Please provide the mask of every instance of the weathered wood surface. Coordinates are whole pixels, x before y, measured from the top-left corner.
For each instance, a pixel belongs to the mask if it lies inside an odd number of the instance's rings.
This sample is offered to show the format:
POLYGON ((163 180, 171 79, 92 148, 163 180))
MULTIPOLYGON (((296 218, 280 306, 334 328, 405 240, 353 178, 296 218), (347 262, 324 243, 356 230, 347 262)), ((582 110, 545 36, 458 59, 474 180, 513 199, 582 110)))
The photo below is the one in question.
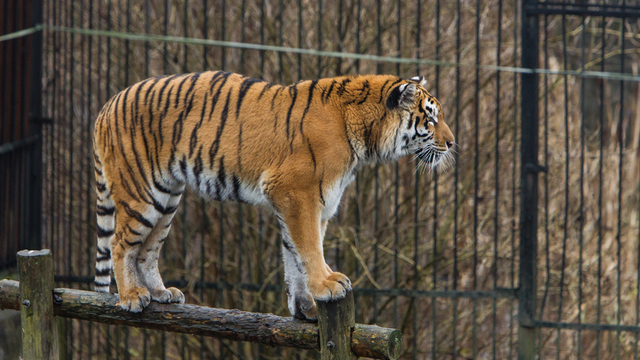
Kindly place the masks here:
MULTIPOLYGON (((17 253, 18 267, 21 281, 18 290, 18 304, 21 314, 22 338, 22 350, 24 359, 45 360, 58 359, 57 323, 54 314, 52 292, 54 286, 52 254, 50 250, 44 250, 34 251, 24 250, 17 253)), ((11 297, 15 299, 16 295, 11 297)))
POLYGON ((351 340, 352 332, 355 327, 354 299, 351 291, 349 291, 343 300, 326 302, 322 301, 317 301, 318 326, 321 360, 355 360, 358 358, 351 352, 351 340))
POLYGON ((403 349, 402 344, 402 335, 400 331, 395 329, 381 327, 370 325, 365 326, 356 324, 351 337, 351 351, 361 357, 393 359, 398 359, 402 353, 403 349))
MULTIPOLYGON (((186 304, 161 304, 154 302, 139 315, 121 310, 117 305, 118 295, 71 289, 54 289, 54 311, 57 316, 107 323, 221 338, 232 340, 256 342, 267 345, 319 350, 319 334, 317 324, 309 323, 291 318, 268 314, 212 308, 186 304)), ((351 350, 356 356, 383 359, 397 359, 401 351, 402 337, 398 330, 383 328, 373 325, 356 324, 351 337, 351 350)), ((11 309, 19 309, 19 283, 11 280, 0 280, 0 308, 11 309)))

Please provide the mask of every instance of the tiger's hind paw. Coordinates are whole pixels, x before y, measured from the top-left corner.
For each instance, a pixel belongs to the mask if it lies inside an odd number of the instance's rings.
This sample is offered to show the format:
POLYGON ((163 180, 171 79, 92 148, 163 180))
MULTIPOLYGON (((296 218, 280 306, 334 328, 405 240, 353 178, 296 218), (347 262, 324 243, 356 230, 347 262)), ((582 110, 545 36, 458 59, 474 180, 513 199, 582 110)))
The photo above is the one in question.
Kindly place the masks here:
POLYGON ((158 290, 153 292, 152 296, 152 300, 161 303, 177 303, 184 304, 185 300, 183 293, 178 289, 174 287, 170 287, 170 288, 158 290))
POLYGON ((174 287, 167 288, 171 293, 172 294, 170 302, 173 303, 185 304, 185 297, 183 293, 178 289, 174 287))
POLYGON ((141 287, 136 287, 128 291, 119 293, 119 306, 124 310, 129 311, 135 313, 140 313, 143 309, 149 305, 151 300, 151 296, 147 288, 141 287))
POLYGON ((293 304, 294 309, 292 311, 294 318, 302 320, 313 321, 317 321, 316 303, 310 293, 302 293, 296 294, 293 300, 293 304))

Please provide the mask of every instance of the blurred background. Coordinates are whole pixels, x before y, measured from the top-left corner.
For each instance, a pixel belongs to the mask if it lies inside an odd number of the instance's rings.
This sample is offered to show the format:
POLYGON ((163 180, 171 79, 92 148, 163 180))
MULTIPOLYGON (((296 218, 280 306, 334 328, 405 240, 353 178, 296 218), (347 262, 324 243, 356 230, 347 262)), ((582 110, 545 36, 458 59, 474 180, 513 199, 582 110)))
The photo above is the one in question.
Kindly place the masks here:
MULTIPOLYGON (((640 325, 640 95, 638 65, 640 58, 640 4, 636 1, 366 0, 6 0, 0 6, 0 275, 15 276, 15 253, 22 248, 52 248, 56 282, 59 287, 89 289, 93 280, 96 235, 92 145, 93 123, 102 105, 122 89, 150 76, 223 69, 282 84, 316 78, 365 73, 393 74, 405 77, 425 75, 428 90, 438 98, 458 144, 455 165, 442 171, 419 171, 412 158, 365 168, 344 194, 338 215, 330 222, 324 244, 328 265, 348 275, 355 286, 357 322, 397 328, 404 332, 405 359, 516 359, 519 346, 532 345, 536 351, 525 359, 638 359, 640 325)), ((188 193, 180 206, 160 263, 164 281, 185 291, 188 303, 288 315, 283 282, 279 228, 272 214, 243 204, 208 202, 188 193)), ((315 358, 317 353, 64 319, 59 319, 63 358, 244 359, 315 358)), ((17 353, 15 341, 3 346, 2 354, 17 353)))

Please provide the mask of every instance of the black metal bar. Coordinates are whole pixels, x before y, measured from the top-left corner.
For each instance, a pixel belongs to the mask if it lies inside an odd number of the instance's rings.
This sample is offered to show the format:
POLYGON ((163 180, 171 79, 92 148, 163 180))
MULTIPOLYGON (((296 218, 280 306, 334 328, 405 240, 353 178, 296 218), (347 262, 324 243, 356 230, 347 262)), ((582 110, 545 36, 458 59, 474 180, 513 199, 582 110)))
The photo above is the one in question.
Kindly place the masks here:
MULTIPOLYGON (((202 6, 205 11, 203 18, 203 25, 202 36, 204 39, 208 39, 208 18, 206 10, 208 9, 208 2, 207 0, 203 0, 202 6)), ((208 67, 208 62, 207 58, 208 54, 208 47, 207 45, 203 45, 203 70, 205 71, 209 70, 208 67)))
MULTIPOLYGON (((76 109, 74 101, 75 79, 76 64, 74 55, 75 53, 75 34, 70 34, 69 41, 69 64, 68 72, 69 76, 68 86, 68 92, 66 100, 68 104, 66 116, 68 121, 67 129, 66 144, 68 147, 68 161, 69 177, 65 184, 68 192, 68 206, 66 207, 67 213, 64 220, 67 224, 66 241, 66 262, 67 274, 71 275, 75 275, 72 258, 75 249, 72 245, 74 237, 74 224, 72 220, 75 208, 74 203, 74 182, 76 177, 74 169, 76 164, 75 157, 73 136, 76 130, 75 121, 76 109)), ((65 338, 68 345, 67 353, 69 359, 73 359, 74 347, 73 337, 74 321, 66 319, 65 338)), ((75 16, 76 0, 69 0, 68 19, 70 27, 75 27, 75 16)))
MULTIPOLYGON (((75 34, 69 34, 68 49, 68 72, 69 76, 66 102, 67 100, 66 115, 67 119, 66 144, 69 150, 68 161, 69 177, 65 184, 67 189, 68 199, 68 206, 65 206, 66 210, 66 214, 64 221, 67 226, 65 237, 66 243, 66 270, 68 275, 73 275, 72 260, 72 253, 73 225, 71 220, 73 216, 74 206, 74 190, 73 186, 75 177, 74 166, 74 156, 73 135, 75 131, 75 126, 74 122, 75 114, 75 109, 73 96, 74 92, 74 85, 75 61, 74 57, 75 39, 75 34)), ((74 5, 76 0, 70 0, 67 16, 70 28, 74 26, 74 5)), ((71 327, 67 325, 67 334, 66 338, 69 339, 69 334, 71 331, 71 327)))
MULTIPOLYGON (((206 256, 205 237, 207 230, 207 217, 205 200, 201 198, 200 205, 201 209, 200 248, 200 264, 199 282, 205 282, 205 260, 206 256)), ((203 38, 208 38, 208 25, 207 16, 208 2, 207 0, 203 0, 202 5, 204 10, 202 34, 203 38)), ((206 349, 205 341, 203 335, 198 338, 200 346, 200 359, 205 359, 206 349)), ((203 66, 202 64, 203 71, 207 71, 207 52, 208 48, 205 44, 203 47, 203 66)), ((199 292, 200 300, 203 304, 206 304, 205 298, 204 287, 201 287, 199 292)))
MULTIPOLYGON (((636 284, 636 317, 635 326, 639 328, 640 320, 640 256, 637 256, 637 260, 636 269, 637 273, 636 284)), ((637 331, 635 335, 634 354, 634 360, 638 360, 639 354, 638 344, 640 335, 637 331)), ((640 227, 638 230, 638 249, 640 253, 640 227)), ((637 219, 640 224, 640 201, 638 201, 638 219, 637 219)), ((638 183, 637 193, 640 193, 640 177, 638 183)))
POLYGON ((13 142, 7 143, 0 145, 0 155, 6 155, 32 146, 40 140, 41 140, 41 134, 36 133, 27 137, 13 142))
MULTIPOLYGON (((265 0, 261 0, 260 3, 260 44, 263 45, 265 44, 265 0)), ((265 66, 265 51, 261 49, 259 53, 260 55, 260 75, 264 80, 265 76, 264 72, 265 66)))
MULTIPOLYGON (((564 131, 564 137, 565 141, 564 145, 565 151, 565 173, 564 181, 565 185, 564 194, 564 216, 562 250, 560 269, 559 292, 559 296, 557 318, 558 323, 562 321, 562 313, 564 294, 564 285, 567 241, 568 233, 568 216, 570 184, 569 171, 570 160, 569 137, 569 117, 568 78, 566 74, 563 76, 564 84, 564 131)), ((563 13, 561 20, 563 69, 567 70, 567 51, 566 28, 566 19, 563 13)), ((561 329, 558 329, 556 340, 556 359, 560 360, 561 336, 561 329)))
MULTIPOLYGON (((379 166, 376 164, 374 168, 374 225, 373 234, 375 241, 373 270, 372 273, 375 280, 378 281, 379 277, 379 241, 380 241, 378 232, 379 224, 379 208, 378 204, 379 192, 379 166)), ((382 53, 381 23, 382 9, 381 0, 377 0, 377 31, 376 35, 377 53, 380 57, 382 53)), ((375 294, 372 299, 373 305, 373 322, 376 323, 378 314, 378 304, 377 297, 375 294)), ((381 70, 381 63, 376 61, 376 73, 379 74, 381 70)))
MULTIPOLYGON (((617 275, 616 281, 617 293, 616 322, 619 326, 621 322, 622 312, 621 276, 622 270, 622 233, 622 198, 623 188, 622 184, 623 172, 623 162, 625 142, 624 129, 625 131, 624 122, 624 85, 624 81, 620 79, 619 102, 619 114, 617 134, 618 138, 619 159, 618 168, 618 183, 617 187, 618 191, 617 201, 618 205, 618 215, 616 240, 617 246, 617 267, 616 265, 617 275)), ((620 37, 621 47, 620 66, 621 72, 625 72, 625 28, 626 22, 623 17, 620 29, 620 37)), ((616 336, 616 358, 620 359, 620 330, 618 330, 616 336)), ((626 8, 626 0, 623 0, 622 5, 623 12, 626 8)))
MULTIPOLYGON (((433 204, 432 210, 433 214, 432 237, 433 241, 432 248, 432 274, 433 290, 437 289, 438 279, 437 274, 438 252, 437 242, 438 238, 438 171, 434 169, 433 204)), ((431 298, 431 308, 432 316, 431 320, 432 324, 431 352, 433 360, 437 359, 437 318, 437 299, 434 297, 431 298)), ((435 35, 436 39, 435 54, 436 61, 440 61, 440 51, 441 47, 440 38, 440 0, 436 0, 436 24, 435 35)), ((440 78, 440 66, 436 65, 435 70, 435 96, 439 96, 440 78)))
MULTIPOLYGON (((584 205, 584 168, 585 146, 585 79, 581 77, 581 85, 580 100, 581 108, 580 131, 580 187, 579 200, 580 204, 579 215, 579 259, 578 264, 579 268, 578 281, 578 315, 577 319, 578 323, 582 323, 582 298, 583 294, 582 290, 583 264, 583 251, 584 205)), ((586 27, 585 16, 582 17, 581 65, 583 72, 585 67, 585 40, 586 36, 585 27, 586 27)), ((577 359, 581 360, 581 345, 582 335, 580 330, 578 330, 577 337, 577 359)))
MULTIPOLYGON (((168 34, 169 12, 169 0, 164 0, 164 35, 167 36, 168 34)), ((164 41, 163 48, 163 68, 164 74, 168 74, 168 43, 164 41)), ((220 50, 224 53, 225 49, 220 50)), ((109 0, 109 4, 111 3, 109 0)), ((109 16, 110 18, 110 11, 109 16)), ((164 338, 164 332, 163 335, 164 338)))
MULTIPOLYGON (((453 233, 453 263, 452 286, 453 290, 458 290, 458 204, 458 200, 459 196, 458 192, 459 184, 459 162, 458 154, 455 152, 454 188, 453 186, 454 198, 453 233)), ((461 75, 460 66, 456 66, 455 75, 455 125, 455 139, 459 142, 461 141, 459 137, 461 103, 460 99, 461 95, 461 75)), ((461 53, 461 21, 462 15, 461 0, 456 0, 456 7, 457 14, 456 19, 456 63, 460 65, 461 53)), ((457 299, 454 299, 452 309, 453 314, 452 333, 452 344, 453 358, 457 357, 457 341, 458 303, 457 299)))
MULTIPOLYGON (((36 136, 36 140, 32 150, 30 169, 30 183, 29 190, 31 203, 29 205, 29 237, 25 245, 30 249, 42 249, 42 150, 43 146, 42 135, 42 122, 38 120, 43 118, 42 105, 42 92, 43 40, 43 35, 41 30, 33 34, 32 41, 32 58, 31 68, 29 112, 28 117, 36 121, 30 121, 30 137, 36 136)), ((42 0, 33 0, 32 4, 33 14, 31 26, 42 23, 43 19, 42 0)))
MULTIPOLYGON (((384 289, 370 288, 355 288, 353 291, 363 295, 395 296, 408 297, 432 297, 455 298, 498 298, 518 298, 518 289, 504 288, 499 288, 492 291, 433 290, 417 290, 397 288, 384 289)), ((210 290, 231 290, 235 289, 250 292, 257 292, 261 291, 272 292, 279 292, 285 289, 281 285, 261 284, 247 284, 249 283, 235 284, 224 281, 207 281, 203 282, 197 281, 193 283, 194 289, 204 288, 210 290)), ((84 284, 93 282, 94 277, 70 276, 57 275, 53 278, 56 282, 84 284)), ((188 280, 169 280, 165 281, 165 286, 186 287, 191 285, 188 280)))
MULTIPOLYGON (((221 12, 222 16, 221 23, 221 40, 226 40, 226 0, 222 0, 221 12)), ((226 52, 226 47, 225 49, 224 47, 220 49, 221 53, 221 68, 222 70, 226 70, 227 65, 226 52)))
MULTIPOLYGON (((419 164, 417 161, 415 164, 414 195, 413 224, 413 248, 414 256, 413 277, 414 281, 413 290, 417 290, 419 274, 418 270, 419 256, 419 249, 418 245, 419 237, 418 214, 420 207, 420 179, 419 164)), ((413 316, 412 327, 414 339, 414 343, 412 356, 414 360, 416 360, 418 356, 418 327, 417 320, 419 316, 418 313, 418 302, 416 298, 411 298, 413 316)), ((421 41, 421 0, 417 0, 416 21, 416 28, 417 28, 415 40, 416 53, 415 54, 416 59, 420 59, 421 41)), ((416 75, 420 76, 421 70, 419 65, 416 70, 416 75)))
MULTIPOLYGON (((397 162, 394 165, 394 224, 393 228, 394 242, 393 273, 393 287, 398 288, 399 281, 398 270, 399 240, 398 225, 399 227, 399 166, 397 162)), ((401 1, 397 0, 397 17, 396 22, 397 40, 397 56, 400 57, 401 43, 401 1)), ((398 314, 398 300, 396 296, 393 300, 393 326, 397 328, 399 323, 398 314)), ((396 75, 401 76, 400 64, 398 63, 396 67, 396 75)))
MULTIPOLYGON (((494 259, 493 272, 493 287, 495 290, 498 286, 498 252, 499 226, 499 205, 500 183, 500 149, 499 145, 500 141, 500 102, 501 94, 500 71, 496 72, 496 100, 495 145, 495 186, 494 191, 495 195, 494 210, 494 228, 493 255, 494 259)), ((496 66, 501 66, 502 9, 502 0, 498 1, 497 27, 496 66)), ((493 298, 492 305, 492 359, 497 357, 496 351, 497 321, 497 301, 493 298)))
MULTIPOLYGON (((145 78, 149 78, 149 57, 150 45, 148 39, 144 43, 144 54, 145 74, 145 78)), ((145 34, 150 34, 150 0, 145 0, 145 5, 144 9, 145 13, 145 34)), ((146 348, 146 341, 145 342, 145 350, 146 348)), ((205 22, 206 25, 206 19, 205 22)), ((146 335, 146 330, 145 333, 146 335)), ((146 336, 145 339, 146 340, 146 336)))
MULTIPOLYGON (((322 20, 323 4, 322 0, 317 0, 318 7, 318 11, 317 34, 317 50, 322 51, 323 34, 322 33, 322 20)), ((317 78, 322 78, 322 57, 317 55, 317 78)))
MULTIPOLYGON (((124 62, 124 87, 130 86, 130 68, 129 64, 130 50, 130 39, 125 39, 124 43, 125 47, 124 62)), ((130 33, 131 14, 130 11, 130 0, 126 0, 126 9, 122 12, 126 13, 125 19, 126 23, 125 32, 130 33)), ((122 2, 121 5, 122 6, 122 2)))
MULTIPOLYGON (((518 97, 518 87, 517 85, 518 75, 513 72, 513 88, 514 92, 513 103, 513 129, 512 136, 514 140, 512 150, 512 160, 515 166, 512 166, 511 183, 512 196, 511 201, 511 238, 510 287, 515 289, 515 268, 516 248, 515 244, 516 236, 516 213, 517 215, 516 198, 517 191, 516 187, 518 156, 517 157, 518 121, 518 113, 517 109, 518 97)), ((518 4, 516 3, 514 7, 514 12, 513 17, 515 25, 513 28, 513 67, 518 66, 518 19, 522 19, 518 15, 518 4)), ((509 320, 509 337, 510 341, 509 354, 509 359, 513 358, 513 347, 514 341, 512 340, 514 335, 514 319, 509 320)), ((514 314, 514 300, 512 299, 509 306, 509 314, 514 314)), ((520 24, 522 27, 522 20, 520 24)))
MULTIPOLYGON (((245 21, 246 13, 246 0, 242 0, 241 3, 240 17, 241 19, 241 43, 245 43, 246 35, 245 21)), ((241 47, 240 52, 240 74, 246 74, 245 65, 245 49, 241 47)), ((241 268, 241 266, 238 267, 241 268)))
MULTIPOLYGON (((583 323, 570 323, 564 322, 542 321, 537 320, 533 322, 533 326, 540 328, 546 328, 568 330, 576 330, 607 331, 614 331, 618 333, 623 332, 629 332, 636 333, 640 332, 640 327, 633 325, 607 324, 583 323)), ((615 358, 620 358, 619 356, 615 356, 615 358)))
MULTIPOLYGON (((546 279, 539 314, 540 319, 544 316, 544 312, 550 285, 551 274, 550 263, 549 224, 549 212, 548 208, 549 200, 549 175, 546 171, 543 175, 544 189, 544 220, 545 260, 546 279)), ((548 102, 549 98, 548 83, 549 74, 544 74, 544 162, 546 169, 549 165, 548 152, 548 128, 549 110, 548 102)), ((544 17, 544 66, 546 70, 549 66, 548 43, 548 17, 546 14, 544 17)), ((538 333, 538 356, 541 356, 542 346, 542 332, 538 333)))
POLYGON ((531 2, 524 0, 528 2, 523 6, 523 10, 532 15, 566 15, 589 16, 600 16, 611 17, 634 20, 640 17, 640 6, 629 6, 606 4, 588 4, 572 3, 538 2, 537 1, 531 2))
MULTIPOLYGON (((602 284, 602 243, 603 237, 602 228, 603 178, 604 137, 603 133, 604 125, 604 81, 600 81, 599 125, 600 129, 599 134, 599 155, 598 178, 599 183, 598 192, 598 217, 597 221, 598 227, 598 242, 597 287, 596 322, 599 323, 601 320, 601 306, 602 284)), ((606 42, 605 35, 606 19, 603 15, 602 19, 601 46, 600 61, 601 71, 605 71, 605 52, 606 42)), ((601 332, 597 330, 596 337, 596 360, 600 360, 601 336, 601 332)))
MULTIPOLYGON (((110 88, 111 82, 111 37, 107 37, 106 42, 106 63, 105 92, 104 94, 105 100, 110 98, 112 93, 110 88)), ((107 326, 105 329, 106 334, 105 339, 105 350, 107 358, 109 360, 111 359, 111 326, 107 326)), ((107 18, 106 29, 111 31, 112 23, 111 25, 112 14, 112 1, 108 0, 106 8, 107 12, 107 18)))
MULTIPOLYGON (((537 166, 538 156, 538 101, 521 101, 521 173, 520 238, 519 301, 518 320, 519 324, 518 337, 518 360, 534 359, 535 354, 535 329, 534 324, 536 305, 537 229, 538 179, 537 172, 529 170, 531 166, 537 166)), ((539 25, 538 16, 529 14, 525 9, 526 5, 534 0, 523 0, 521 40, 522 58, 522 67, 533 69, 538 68, 539 25)), ((521 74, 521 99, 538 99, 538 74, 521 74)))
MULTIPOLYGON (((278 25, 278 45, 283 47, 283 33, 284 21, 283 17, 284 7, 283 0, 279 0, 278 25)), ((278 79, 280 84, 284 83, 283 82, 283 74, 284 70, 283 66, 283 53, 278 51, 278 79)))
MULTIPOLYGON (((361 52, 361 39, 360 35, 361 31, 361 23, 362 21, 361 16, 362 0, 357 0, 357 5, 356 28, 356 44, 355 53, 360 54, 361 52)), ((360 60, 356 58, 355 63, 355 68, 357 73, 361 72, 360 71, 360 60)))
MULTIPOLYGON (((381 21, 382 13, 382 5, 381 0, 377 0, 377 34, 376 38, 377 44, 377 55, 380 56, 382 55, 382 37, 381 33, 382 29, 381 21)), ((379 74, 381 70, 381 63, 377 61, 376 66, 376 73, 379 74)))
MULTIPOLYGON (((472 285, 474 290, 477 290, 478 284, 477 280, 478 254, 478 203, 479 185, 478 181, 479 163, 479 112, 480 90, 479 84, 480 82, 480 68, 476 67, 475 74, 474 125, 474 173, 473 218, 473 250, 472 285)), ((481 0, 476 0, 475 33, 475 59, 476 65, 480 65, 480 8, 481 0)), ((474 299, 472 307, 472 358, 477 358, 477 300, 474 299)))
MULTIPOLYGON (((183 35, 186 39, 188 36, 188 22, 190 19, 188 12, 189 7, 188 6, 188 0, 183 0, 183 35)), ((188 52, 188 47, 186 43, 183 46, 182 73, 186 73, 189 71, 187 66, 188 52)), ((126 85, 129 86, 128 82, 126 85)), ((129 1, 131 0, 126 0, 129 1)))

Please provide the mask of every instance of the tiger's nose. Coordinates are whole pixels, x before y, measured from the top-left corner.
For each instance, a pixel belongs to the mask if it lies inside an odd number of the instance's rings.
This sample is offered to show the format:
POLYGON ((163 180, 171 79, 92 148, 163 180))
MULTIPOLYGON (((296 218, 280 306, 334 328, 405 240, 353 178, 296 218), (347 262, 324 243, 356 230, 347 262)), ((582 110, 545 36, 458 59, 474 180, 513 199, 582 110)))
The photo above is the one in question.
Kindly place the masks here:
POLYGON ((453 147, 454 143, 454 141, 447 141, 446 144, 448 149, 453 147))

